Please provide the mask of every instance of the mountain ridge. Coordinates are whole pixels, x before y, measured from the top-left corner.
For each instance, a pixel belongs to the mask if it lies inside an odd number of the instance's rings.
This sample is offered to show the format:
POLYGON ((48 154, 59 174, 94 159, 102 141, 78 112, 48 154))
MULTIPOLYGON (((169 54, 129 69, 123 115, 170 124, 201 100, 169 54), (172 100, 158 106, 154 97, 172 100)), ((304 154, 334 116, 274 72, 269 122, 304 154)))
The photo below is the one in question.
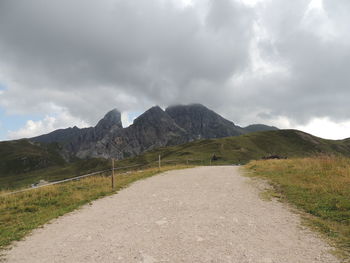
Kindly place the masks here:
MULTIPOLYGON (((243 164, 253 160, 258 160, 270 156, 280 156, 290 158, 325 155, 350 157, 350 138, 342 140, 326 140, 298 130, 275 130, 250 133, 239 136, 234 136, 222 138, 197 140, 173 146, 155 147, 136 156, 120 160, 115 164, 119 167, 139 165, 144 166, 155 166, 160 154, 163 165, 176 163, 180 164, 209 165, 222 165, 243 164), (216 158, 210 162, 215 153, 216 158)), ((60 153, 62 146, 56 143, 34 143, 25 138, 20 140, 0 142, 0 188, 27 186, 40 180, 53 181, 72 177, 83 174, 108 169, 112 166, 110 160, 102 158, 75 159, 68 162, 61 158, 60 153)))
MULTIPOLYGON (((133 123, 129 127, 123 128, 121 120, 121 114, 116 108, 110 111, 93 127, 80 129, 76 127, 56 130, 50 133, 30 138, 31 141, 45 143, 58 143, 62 145, 62 154, 66 159, 78 157, 82 159, 89 158, 112 158, 122 159, 126 157, 131 157, 155 148, 165 146, 176 145, 200 139, 222 138, 232 136, 237 136, 251 132, 250 130, 237 126, 231 121, 224 118, 215 112, 200 104, 190 104, 188 105, 174 105, 169 107, 164 110, 157 106, 152 107, 135 119, 133 123)), ((254 132, 260 129, 266 130, 273 129, 269 126, 260 124, 255 126, 254 132)))

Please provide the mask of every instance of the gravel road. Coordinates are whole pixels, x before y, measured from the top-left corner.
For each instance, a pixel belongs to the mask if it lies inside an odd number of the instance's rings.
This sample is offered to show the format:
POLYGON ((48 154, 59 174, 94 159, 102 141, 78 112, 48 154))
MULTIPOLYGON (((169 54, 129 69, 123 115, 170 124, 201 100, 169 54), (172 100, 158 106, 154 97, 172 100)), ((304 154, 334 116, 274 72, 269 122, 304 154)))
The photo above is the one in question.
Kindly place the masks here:
POLYGON ((191 262, 286 263, 339 262, 328 252, 331 248, 314 233, 300 225, 300 218, 285 205, 277 201, 264 201, 259 198, 259 187, 250 179, 240 175, 239 168, 231 166, 221 166, 219 167, 204 167, 182 170, 171 171, 137 182, 115 195, 98 200, 76 211, 66 215, 35 231, 24 240, 16 243, 5 255, 6 261, 11 262, 140 262, 148 263, 161 262, 191 262))

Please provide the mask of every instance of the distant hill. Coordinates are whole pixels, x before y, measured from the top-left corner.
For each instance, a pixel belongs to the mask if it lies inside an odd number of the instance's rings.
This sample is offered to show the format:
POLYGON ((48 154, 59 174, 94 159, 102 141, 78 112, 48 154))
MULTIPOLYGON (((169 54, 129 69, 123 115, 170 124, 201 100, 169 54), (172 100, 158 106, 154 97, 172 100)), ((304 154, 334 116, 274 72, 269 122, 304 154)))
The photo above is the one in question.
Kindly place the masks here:
POLYGON ((65 163, 65 161, 59 153, 59 149, 57 144, 46 144, 34 143, 25 139, 20 140, 0 142, 0 173, 19 173, 28 172, 39 169, 44 168, 55 165, 61 165, 65 163))
POLYGON ((77 158, 73 159, 69 162, 62 157, 59 144, 55 143, 35 143, 26 139, 20 139, 22 140, 6 141, 0 142, 0 189, 13 188, 24 186, 28 186, 32 183, 38 182, 41 179, 48 181, 58 180, 90 172, 102 170, 109 166, 109 160, 103 159, 98 159, 80 160, 77 158))
POLYGON ((350 156, 350 139, 340 140, 327 140, 296 130, 276 130, 251 133, 238 136, 228 137, 216 139, 208 139, 195 141, 176 146, 159 148, 145 153, 138 156, 120 161, 122 163, 147 163, 156 160, 160 154, 163 161, 172 160, 176 160, 179 162, 185 162, 188 160, 195 164, 209 164, 211 159, 214 154, 218 159, 211 164, 243 164, 253 160, 258 160, 271 155, 276 155, 288 158, 321 155, 335 155, 350 156))
MULTIPOLYGON (((340 140, 325 140, 297 130, 275 130, 271 131, 258 132, 235 136, 216 139, 202 139, 174 146, 160 147, 146 152, 137 156, 124 159, 116 162, 118 167, 138 164, 156 166, 159 154, 163 164, 186 163, 200 165, 209 165, 211 157, 216 155, 216 160, 212 160, 211 165, 224 164, 243 164, 249 161, 271 155, 277 155, 288 158, 321 155, 337 155, 350 156, 350 139, 340 140)), ((1 153, 0 188, 24 186, 42 179, 49 181, 67 178, 88 172, 106 169, 110 167, 110 161, 105 159, 98 159, 94 158, 85 160, 76 159, 69 163, 64 161, 57 153, 57 145, 35 144, 27 140, 21 140, 10 142, 1 142, 0 147, 1 153), (6 155, 6 152, 12 152, 12 155, 6 155)), ((168 130, 174 126, 165 127, 168 130)))
POLYGON ((145 112, 136 119, 132 125, 126 128, 122 127, 120 112, 115 109, 107 113, 98 123, 95 127, 80 129, 76 127, 57 130, 50 133, 29 139, 34 142, 47 143, 57 143, 61 145, 61 154, 67 159, 71 159, 77 157, 82 159, 87 158, 108 158, 113 157, 119 159, 135 156, 141 153, 154 149, 158 147, 176 145, 201 139, 219 138, 233 136, 237 136, 254 131, 277 129, 264 125, 253 125, 246 128, 241 128, 230 121, 225 119, 215 112, 200 104, 193 104, 189 105, 180 105, 168 107, 165 111, 157 106, 153 107, 145 112))
POLYGON ((246 127, 244 127, 244 130, 249 133, 250 132, 266 131, 275 130, 280 130, 277 127, 264 125, 265 124, 253 124, 251 125, 250 125, 246 127))

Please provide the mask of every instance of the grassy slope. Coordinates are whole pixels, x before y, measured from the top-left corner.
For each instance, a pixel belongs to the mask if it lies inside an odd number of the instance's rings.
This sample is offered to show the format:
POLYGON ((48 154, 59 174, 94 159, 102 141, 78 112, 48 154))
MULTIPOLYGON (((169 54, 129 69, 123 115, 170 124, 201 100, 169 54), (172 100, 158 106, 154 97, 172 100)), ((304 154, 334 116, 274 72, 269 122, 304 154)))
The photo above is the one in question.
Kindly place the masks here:
POLYGON ((41 169, 36 170, 31 172, 16 174, 4 175, 0 176, 0 190, 21 188, 24 187, 29 187, 33 183, 40 182, 38 181, 42 179, 49 182, 54 181, 70 178, 80 175, 102 170, 110 168, 108 160, 102 159, 93 159, 89 160, 83 160, 77 161, 73 163, 65 163, 61 165, 56 165, 41 169))
POLYGON ((308 214, 307 221, 314 227, 329 237, 347 254, 347 257, 350 261, 350 158, 338 157, 313 157, 309 158, 302 158, 283 160, 251 161, 247 166, 248 170, 253 171, 252 176, 258 176, 267 179, 274 185, 274 189, 284 198, 308 214))
POLYGON ((43 168, 54 165, 61 165, 65 163, 63 159, 58 153, 58 146, 54 144, 46 145, 44 146, 39 144, 33 143, 25 139, 21 139, 23 140, 7 141, 0 142, 0 174, 8 173, 11 174, 16 174, 25 172, 29 172, 34 170, 43 168))
POLYGON ((79 160, 72 163, 68 163, 59 155, 59 146, 56 144, 45 144, 33 143, 25 139, 20 140, 0 142, 0 189, 15 188, 24 186, 28 186, 33 183, 37 182, 41 179, 48 181, 53 181, 67 178, 82 174, 100 170, 108 167, 108 161, 103 159, 79 160))
POLYGON ((78 181, 74 181, 45 187, 25 192, 7 196, 0 196, 0 248, 7 246, 13 241, 23 238, 27 233, 52 219, 74 210, 84 204, 101 197, 111 194, 137 180, 146 178, 154 175, 158 173, 173 169, 186 168, 186 166, 178 166, 176 167, 168 166, 163 168, 159 171, 156 167, 137 172, 125 174, 121 174, 116 177, 116 186, 113 192, 111 188, 111 178, 104 176, 93 176, 78 181))
MULTIPOLYGON (((289 157, 300 157, 309 156, 317 154, 341 154, 346 156, 350 156, 350 141, 334 141, 321 139, 295 130, 279 130, 275 131, 260 132, 234 137, 230 137, 217 139, 201 140, 176 146, 159 148, 145 153, 133 158, 128 158, 117 162, 116 166, 125 166, 138 164, 155 166, 157 165, 158 155, 162 155, 162 160, 163 164, 180 163, 184 164, 186 163, 199 165, 204 164, 209 164, 211 156, 214 154, 220 158, 213 164, 243 164, 270 154, 276 154, 289 157)), ((56 152, 52 152, 48 159, 52 160, 53 165, 47 167, 42 169, 37 169, 24 173, 13 173, 10 168, 8 174, 5 169, 0 170, 0 189, 9 188, 16 188, 29 185, 42 179, 49 181, 59 180, 94 171, 110 168, 110 164, 107 160, 101 159, 81 160, 70 164, 64 163, 58 161, 56 152)), ((9 148, 5 149, 0 143, 0 157, 3 158, 5 152, 16 153, 15 158, 11 157, 6 157, 4 163, 14 160, 23 153, 34 151, 34 155, 45 156, 45 151, 31 148, 38 146, 29 147, 27 142, 26 147, 9 148)))
POLYGON ((274 154, 289 157, 300 157, 324 154, 338 154, 350 156, 350 144, 346 141, 336 141, 321 139, 299 131, 291 130, 280 130, 274 131, 258 132, 240 136, 215 139, 201 140, 176 146, 159 148, 136 157, 121 161, 121 163, 147 163, 158 159, 158 155, 161 155, 163 161, 172 160, 185 163, 187 159, 192 163, 201 164, 203 159, 203 164, 209 164, 211 156, 214 154, 220 158, 214 163, 219 164, 243 164, 255 159, 260 159, 264 156, 274 154))

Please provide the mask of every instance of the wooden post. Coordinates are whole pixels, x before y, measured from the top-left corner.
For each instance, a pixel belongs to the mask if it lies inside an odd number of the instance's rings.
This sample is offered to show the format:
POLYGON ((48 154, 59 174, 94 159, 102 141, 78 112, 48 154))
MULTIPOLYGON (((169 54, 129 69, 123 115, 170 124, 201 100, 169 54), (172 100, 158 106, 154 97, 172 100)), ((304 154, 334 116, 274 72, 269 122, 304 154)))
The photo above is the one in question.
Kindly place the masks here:
POLYGON ((112 158, 112 180, 111 178, 112 182, 112 190, 114 190, 115 186, 114 170, 114 158, 112 158))
POLYGON ((159 154, 158 162, 159 166, 159 171, 161 168, 161 156, 159 154))

